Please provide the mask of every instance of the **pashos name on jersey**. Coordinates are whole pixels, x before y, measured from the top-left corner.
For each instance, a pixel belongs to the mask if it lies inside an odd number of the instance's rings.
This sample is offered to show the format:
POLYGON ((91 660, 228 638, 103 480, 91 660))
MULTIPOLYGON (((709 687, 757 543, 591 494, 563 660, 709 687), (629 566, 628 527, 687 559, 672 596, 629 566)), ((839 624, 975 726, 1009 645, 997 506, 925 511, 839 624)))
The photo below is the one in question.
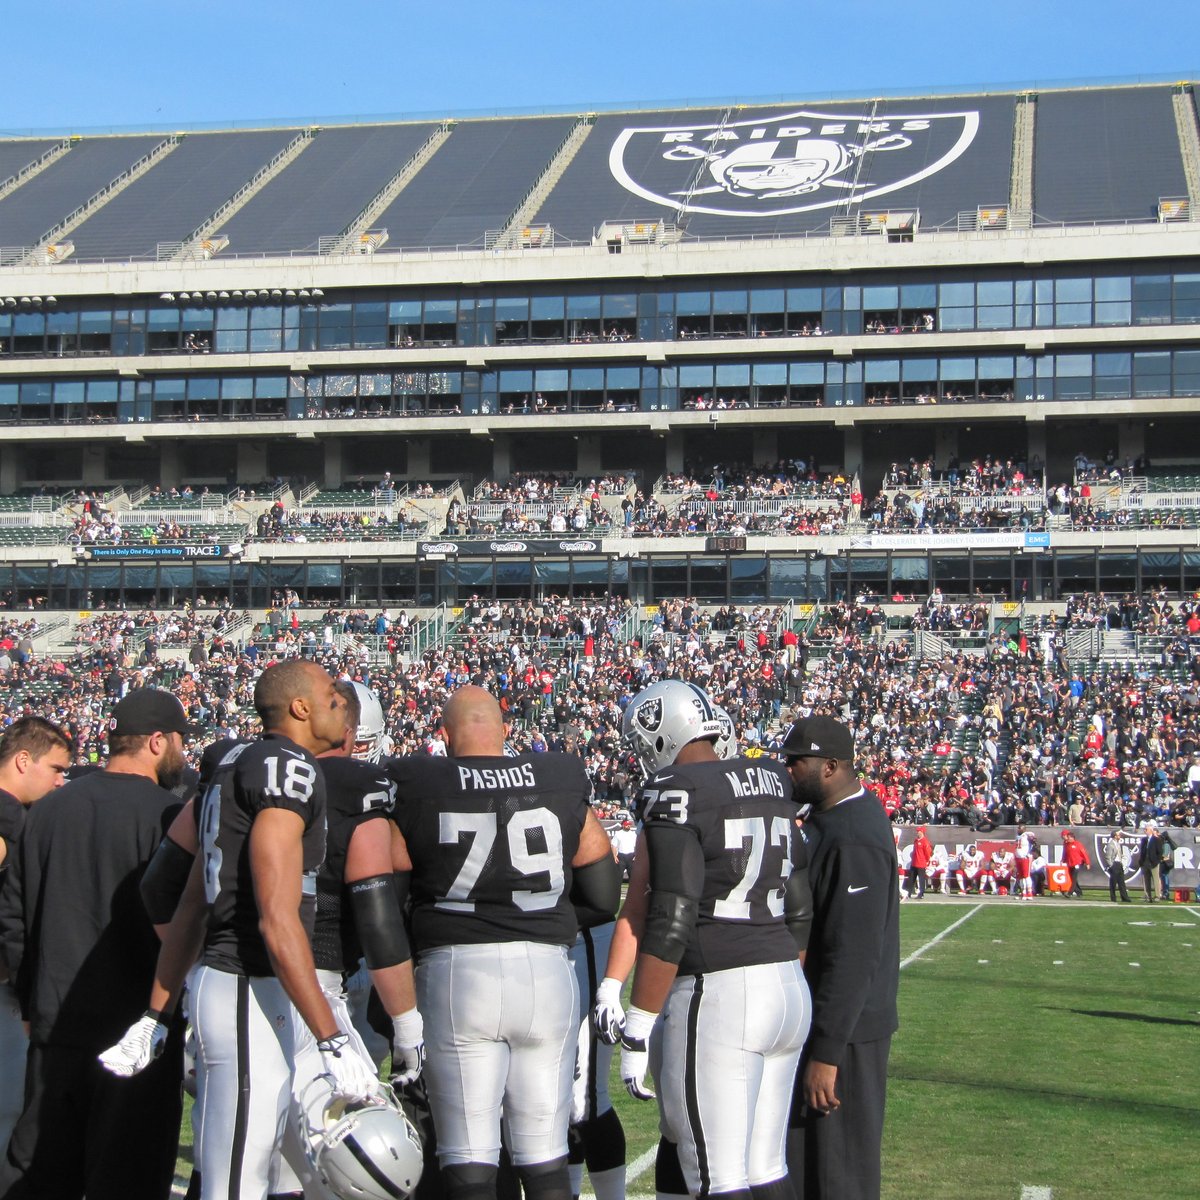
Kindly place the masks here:
POLYGON ((892 114, 879 118, 802 110, 742 121, 688 126, 625 128, 610 149, 610 169, 615 179, 630 192, 668 208, 735 217, 764 217, 855 204, 905 188, 944 169, 966 151, 979 131, 979 111, 892 114))

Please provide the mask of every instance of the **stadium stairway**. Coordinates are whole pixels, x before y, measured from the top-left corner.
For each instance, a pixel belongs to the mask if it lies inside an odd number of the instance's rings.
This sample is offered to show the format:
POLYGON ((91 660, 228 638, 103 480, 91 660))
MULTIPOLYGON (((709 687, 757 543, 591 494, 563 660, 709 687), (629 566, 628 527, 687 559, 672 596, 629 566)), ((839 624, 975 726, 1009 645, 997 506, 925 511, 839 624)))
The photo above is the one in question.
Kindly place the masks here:
POLYGON ((1136 661, 1138 656, 1135 637, 1132 631, 1123 629, 1106 629, 1102 633, 1100 660, 1105 663, 1127 663, 1136 661))

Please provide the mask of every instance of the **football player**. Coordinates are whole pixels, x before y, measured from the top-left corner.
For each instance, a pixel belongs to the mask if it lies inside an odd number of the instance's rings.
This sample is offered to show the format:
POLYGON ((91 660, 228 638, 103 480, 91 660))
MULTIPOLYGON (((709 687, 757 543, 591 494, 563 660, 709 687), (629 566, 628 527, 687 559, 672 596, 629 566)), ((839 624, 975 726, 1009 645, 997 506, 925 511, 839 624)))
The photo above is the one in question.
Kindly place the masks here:
POLYGON ((982 890, 982 880, 985 864, 985 857, 972 842, 965 847, 960 857, 960 870, 957 876, 960 892, 965 895, 972 889, 982 890))
POLYGON ((949 893, 949 862, 947 853, 944 848, 936 847, 931 850, 929 862, 925 872, 930 888, 937 888, 943 896, 949 893))
POLYGON ((652 684, 629 703, 623 719, 623 735, 647 776, 640 800, 650 885, 630 1004, 622 1033, 621 1074, 630 1094, 643 1100, 655 1097, 646 1080, 650 1033, 661 1011, 664 1019, 659 1091, 665 1133, 677 1146, 684 1179, 690 1194, 789 1195, 783 1147, 793 1081, 811 1016, 810 1000, 787 915, 801 910, 790 878, 807 860, 796 827, 791 782, 784 767, 771 759, 721 761, 714 745, 723 729, 706 694, 692 685, 672 680, 652 684))
MULTIPOLYGON (((363 737, 361 714, 379 708, 377 697, 359 682, 338 682, 337 688, 345 703, 345 739, 341 746, 318 757, 327 792, 327 852, 317 876, 313 952, 318 978, 339 1028, 345 1031, 364 1060, 371 1058, 352 1020, 343 980, 357 971, 359 960, 365 958, 369 977, 393 1025, 393 1085, 402 1089, 416 1081, 424 1063, 423 1021, 416 1007, 412 962, 392 871, 392 812, 396 786, 371 759, 371 739, 363 737)), ((318 1048, 306 1024, 294 1020, 295 1045, 291 1119, 286 1123, 283 1150, 270 1191, 271 1197, 329 1195, 314 1176, 313 1160, 320 1171, 321 1134, 333 1095, 318 1048)), ((396 1151, 405 1155, 396 1185, 409 1192, 419 1176, 419 1142, 415 1162, 409 1157, 412 1137, 402 1139, 396 1151)), ((376 1164, 390 1173, 391 1163, 376 1164)))
MULTIPOLYGON (((988 868, 993 895, 999 888, 1000 894, 1011 894, 1014 875, 1014 864, 1015 860, 1013 852, 1003 845, 991 852, 988 868)), ((981 884, 981 893, 983 889, 981 884)))
POLYGON ((1031 873, 1034 854, 1036 850, 1036 841, 1023 824, 1018 824, 1014 865, 1015 871, 1015 887, 1018 894, 1025 899, 1032 899, 1034 895, 1033 881, 1031 873))
POLYGON ((424 1075, 437 1134, 443 1191, 450 1200, 484 1200, 495 1196, 503 1112, 504 1139, 528 1200, 569 1200, 568 1129, 579 1010, 578 988, 566 954, 578 931, 577 908, 609 921, 619 903, 620 879, 608 838, 589 806, 592 788, 579 758, 553 752, 505 756, 503 719, 497 701, 481 687, 463 686, 454 692, 442 715, 448 756, 413 755, 386 764, 397 785, 396 820, 400 835, 399 884, 402 895, 411 888, 412 935, 418 958, 416 985, 430 1052, 424 1075))
MULTIPOLYGON (((624 1023, 621 995, 625 982, 633 971, 644 927, 649 877, 644 835, 639 832, 626 899, 615 923, 604 977, 594 992, 594 1005, 591 1016, 595 1037, 601 1046, 615 1046, 621 1039, 624 1023)), ((655 1189, 657 1200, 688 1196, 687 1187, 680 1167, 677 1149, 660 1120, 660 1140, 655 1161, 655 1189)), ((714 740, 714 746, 721 760, 737 757, 738 747, 734 725, 723 708, 712 705, 723 733, 714 740)), ((662 1024, 661 1020, 655 1024, 649 1047, 649 1071, 656 1079, 661 1070, 662 1024)))
POLYGON ((164 1014, 174 1010, 185 977, 203 947, 203 959, 194 974, 193 1018, 198 1044, 196 1105, 201 1115, 196 1151, 203 1200, 265 1200, 278 1134, 286 1117, 294 1055, 292 1004, 313 1034, 324 1069, 341 1095, 376 1100, 382 1093, 374 1068, 335 1019, 316 974, 310 943, 316 905, 316 872, 325 855, 325 787, 315 755, 342 745, 346 734, 345 705, 327 671, 312 662, 298 659, 272 665, 257 680, 253 701, 265 731, 260 741, 233 746, 218 765, 200 801, 200 845, 184 893, 164 937, 149 1012, 100 1058, 114 1074, 137 1074, 155 1055, 165 1036, 164 1014))

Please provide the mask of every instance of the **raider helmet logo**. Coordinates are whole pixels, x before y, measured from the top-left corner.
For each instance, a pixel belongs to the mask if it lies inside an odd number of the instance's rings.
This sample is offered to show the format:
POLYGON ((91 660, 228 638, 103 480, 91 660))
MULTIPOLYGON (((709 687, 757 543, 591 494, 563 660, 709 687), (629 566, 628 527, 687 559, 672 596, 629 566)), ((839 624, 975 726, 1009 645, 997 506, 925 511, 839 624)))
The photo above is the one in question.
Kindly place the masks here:
POLYGON ((649 733, 655 732, 661 724, 663 713, 663 705, 661 697, 656 697, 645 700, 639 707, 634 715, 635 722, 649 733))
POLYGON ((622 187, 657 204, 680 210, 736 217, 775 216, 860 203, 905 188, 943 169, 962 155, 979 131, 979 112, 889 114, 880 117, 799 110, 742 121, 690 126, 627 128, 616 137, 610 152, 610 170, 622 187))

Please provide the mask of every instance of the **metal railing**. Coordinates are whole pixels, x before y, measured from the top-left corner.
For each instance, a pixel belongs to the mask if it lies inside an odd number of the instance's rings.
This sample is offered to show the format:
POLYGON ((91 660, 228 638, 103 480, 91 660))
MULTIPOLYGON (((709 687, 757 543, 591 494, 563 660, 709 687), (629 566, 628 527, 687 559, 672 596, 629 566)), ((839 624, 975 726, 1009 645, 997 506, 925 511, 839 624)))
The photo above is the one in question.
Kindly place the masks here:
POLYGON ((121 190, 130 180, 156 160, 180 144, 184 135, 175 134, 166 138, 133 163, 109 183, 72 211, 38 239, 36 245, 40 246, 53 241, 60 234, 69 230, 86 214, 112 193, 121 190))

